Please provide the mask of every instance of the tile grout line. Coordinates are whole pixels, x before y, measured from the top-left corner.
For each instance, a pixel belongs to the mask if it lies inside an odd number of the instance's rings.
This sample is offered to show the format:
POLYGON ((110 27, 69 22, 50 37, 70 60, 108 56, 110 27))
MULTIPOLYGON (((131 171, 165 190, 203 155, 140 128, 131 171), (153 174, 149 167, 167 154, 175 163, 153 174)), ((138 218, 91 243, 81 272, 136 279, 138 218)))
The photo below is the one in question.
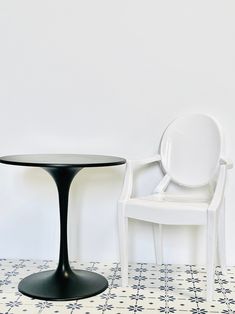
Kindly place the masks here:
MULTIPOLYGON (((8 279, 14 275, 10 274, 11 273, 12 273, 18 270, 23 265, 24 261, 25 260, 21 260, 20 264, 19 265, 15 265, 13 266, 13 270, 9 272, 9 271, 5 274, 8 274, 4 277, 7 277, 2 281, 4 282, 3 284, 1 280, 0 282, 0 287, 3 286, 8 279)), ((10 281, 9 283, 11 283, 10 281)))
MULTIPOLYGON (((71 308, 71 310, 70 314, 74 314, 73 313, 76 309, 80 309, 79 306, 80 305, 82 306, 80 307, 83 307, 82 304, 80 304, 78 305, 78 301, 80 301, 80 299, 75 300, 73 303, 67 305, 67 309, 70 309, 71 308), (70 306, 71 304, 71 307, 70 306)), ((92 272, 94 270, 96 262, 89 262, 91 263, 91 267, 86 268, 88 269, 92 272)))
POLYGON ((169 313, 168 312, 174 313, 175 310, 173 306, 173 308, 170 308, 169 301, 170 303, 170 298, 169 293, 170 289, 172 292, 174 289, 174 287, 170 285, 169 284, 169 279, 172 277, 169 277, 169 273, 172 271, 169 269, 169 266, 171 265, 167 264, 165 266, 165 308, 166 310, 164 311, 169 311, 165 313, 169 313))
MULTIPOLYGON (((52 302, 44 301, 39 301, 39 303, 35 304, 36 307, 40 307, 39 308, 38 314, 42 313, 42 311, 46 308, 50 307, 51 303, 52 302)), ((39 272, 41 272, 48 268, 48 266, 49 260, 44 260, 42 265, 39 265, 38 268, 39 270, 40 268, 39 272)))
POLYGON ((168 291, 169 286, 168 277, 168 265, 166 265, 168 264, 164 265, 165 272, 164 273, 165 281, 164 279, 165 289, 165 308, 168 309, 169 309, 168 291))
POLYGON ((194 294, 194 297, 195 301, 193 302, 196 302, 197 311, 200 311, 200 308, 198 302, 197 290, 196 288, 194 274, 192 267, 194 266, 190 265, 190 271, 192 282, 194 294))
MULTIPOLYGON (((22 303, 23 302, 19 302, 19 298, 20 299, 22 295, 18 292, 15 293, 18 295, 18 296, 16 300, 11 302, 9 302, 9 308, 6 313, 10 313, 8 312, 15 306, 21 305, 22 303)), ((15 270, 11 271, 13 272, 16 271, 20 268, 22 268, 22 265, 23 267, 26 260, 20 260, 20 264, 15 266, 15 270)), ((8 276, 11 277, 11 275, 8 276)))
POLYGON ((139 276, 137 288, 136 298, 135 302, 134 313, 136 313, 138 309, 138 307, 137 309, 138 304, 140 289, 140 285, 142 277, 143 269, 143 265, 145 264, 141 263, 140 267, 139 276))
POLYGON ((229 300, 226 294, 227 294, 226 291, 226 290, 223 286, 223 279, 220 278, 221 272, 216 269, 215 272, 215 273, 217 277, 217 282, 219 283, 221 290, 221 294, 222 292, 225 302, 223 302, 227 305, 228 313, 233 313, 231 309, 230 304, 231 303, 225 301, 229 301, 229 300))
POLYGON ((119 270, 119 265, 120 264, 116 263, 116 267, 114 268, 114 272, 112 276, 111 282, 108 287, 108 293, 107 293, 105 298, 105 302, 102 309, 102 314, 104 314, 104 313, 108 307, 108 302, 110 298, 111 293, 111 289, 112 291, 114 284, 115 279, 116 281, 117 274, 119 270))

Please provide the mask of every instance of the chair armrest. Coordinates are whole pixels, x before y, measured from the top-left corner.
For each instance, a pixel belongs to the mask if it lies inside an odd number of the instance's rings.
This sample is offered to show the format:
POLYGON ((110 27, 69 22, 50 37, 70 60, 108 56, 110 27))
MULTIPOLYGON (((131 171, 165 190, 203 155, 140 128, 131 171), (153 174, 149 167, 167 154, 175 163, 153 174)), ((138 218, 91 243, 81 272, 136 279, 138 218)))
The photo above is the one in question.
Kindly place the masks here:
POLYGON ((127 160, 126 166, 126 170, 125 175, 123 187, 120 198, 119 197, 119 202, 124 202, 131 198, 132 191, 133 185, 133 166, 143 166, 152 163, 160 161, 161 159, 160 155, 155 155, 155 156, 139 160, 127 160))
POLYGON ((131 162, 127 161, 126 166, 126 168, 124 180, 122 191, 119 200, 119 204, 120 202, 124 202, 126 201, 131 197, 133 184, 133 167, 131 162))
POLYGON ((216 186, 215 191, 208 209, 209 212, 213 212, 217 211, 220 206, 223 199, 225 186, 226 180, 227 168, 226 164, 221 164, 220 166, 219 173, 216 186))
POLYGON ((231 159, 228 159, 224 157, 221 157, 220 160, 220 164, 225 164, 227 167, 227 169, 232 169, 233 167, 233 163, 231 159))
POLYGON ((143 166, 151 163, 158 162, 161 160, 161 156, 158 154, 156 155, 151 157, 138 160, 129 160, 128 163, 129 161, 132 165, 137 166, 143 166))

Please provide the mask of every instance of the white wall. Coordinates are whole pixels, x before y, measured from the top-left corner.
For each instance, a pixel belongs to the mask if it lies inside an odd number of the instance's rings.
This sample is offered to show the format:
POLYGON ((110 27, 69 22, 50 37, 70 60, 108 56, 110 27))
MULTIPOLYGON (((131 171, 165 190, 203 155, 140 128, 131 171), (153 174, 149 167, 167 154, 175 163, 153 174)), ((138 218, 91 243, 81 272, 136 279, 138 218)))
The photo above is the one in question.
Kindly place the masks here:
MULTIPOLYGON (((235 1, 182 1, 141 1, 137 0, 101 1, 22 0, 22 1, 0 1, 0 132, 1 154, 40 153, 85 153, 108 154, 133 158, 148 156, 157 151, 160 137, 165 127, 174 117, 186 112, 204 112, 214 115, 224 127, 229 154, 235 161, 235 126, 234 122, 235 84, 235 1)), ((58 204, 55 185, 44 170, 2 165, 0 169, 0 257, 29 258, 57 258, 59 229, 58 224, 58 204)), ((116 218, 116 204, 122 185, 124 166, 109 168, 84 170, 78 174, 71 189, 69 233, 71 258, 79 257, 83 260, 100 260, 109 261, 118 260, 118 248, 116 218)), ((174 263, 203 262, 205 246, 204 229, 172 227, 165 230, 165 261, 174 263)), ((132 243, 130 260, 150 261, 154 259, 150 225, 132 222, 130 236, 132 243)), ((227 252, 229 264, 235 264, 234 236, 235 176, 233 170, 230 174, 227 190, 227 252)), ((140 192, 144 193, 155 184, 149 169, 140 192)))

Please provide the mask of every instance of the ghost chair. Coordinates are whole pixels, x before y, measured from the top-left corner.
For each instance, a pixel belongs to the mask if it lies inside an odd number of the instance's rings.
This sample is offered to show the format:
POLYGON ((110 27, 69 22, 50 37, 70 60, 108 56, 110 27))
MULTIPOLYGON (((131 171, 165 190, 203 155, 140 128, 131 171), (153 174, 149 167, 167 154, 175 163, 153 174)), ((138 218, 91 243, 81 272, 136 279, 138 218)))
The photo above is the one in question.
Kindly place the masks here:
POLYGON ((216 253, 218 255, 220 264, 224 272, 226 266, 225 253, 225 205, 224 194, 227 170, 232 168, 233 164, 224 157, 224 145, 221 130, 218 124, 212 117, 202 114, 192 114, 180 117, 171 122, 161 137, 159 154, 145 159, 128 161, 127 164, 123 188, 118 205, 118 219, 122 285, 128 286, 128 218, 140 220, 152 223, 156 256, 158 265, 162 263, 162 229, 164 225, 202 225, 206 227, 207 233, 207 300, 211 301, 213 296, 216 253), (164 175, 162 179, 151 194, 143 197, 133 197, 133 172, 136 166, 140 167, 157 162, 162 168, 164 175), (191 192, 186 194, 177 192, 169 193, 168 188, 172 183, 191 192), (208 192, 199 196, 192 192, 202 187, 208 192))

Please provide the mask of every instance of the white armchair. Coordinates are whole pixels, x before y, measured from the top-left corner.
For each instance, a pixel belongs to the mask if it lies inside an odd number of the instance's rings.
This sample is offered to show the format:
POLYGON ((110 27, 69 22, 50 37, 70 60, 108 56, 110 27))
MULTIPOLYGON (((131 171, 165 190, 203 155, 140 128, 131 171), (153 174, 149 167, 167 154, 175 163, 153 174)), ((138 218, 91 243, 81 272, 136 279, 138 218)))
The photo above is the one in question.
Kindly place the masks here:
POLYGON ((220 128, 215 120, 207 115, 198 114, 184 116, 173 121, 167 128, 162 137, 160 147, 160 154, 153 157, 141 160, 127 161, 126 171, 122 193, 118 205, 118 215, 122 286, 128 286, 128 218, 141 220, 153 223, 154 238, 157 263, 162 264, 162 225, 205 225, 207 229, 207 300, 212 300, 213 291, 216 251, 218 247, 219 262, 224 272, 226 264, 225 255, 225 224, 224 193, 227 170, 233 167, 233 163, 222 156, 222 138, 220 128), (140 166, 155 162, 159 162, 165 174, 163 178, 151 194, 144 197, 132 197, 133 183, 133 167, 136 165, 140 166), (170 182, 193 189, 206 186, 211 193, 199 197, 194 195, 173 193, 166 192, 170 182))

